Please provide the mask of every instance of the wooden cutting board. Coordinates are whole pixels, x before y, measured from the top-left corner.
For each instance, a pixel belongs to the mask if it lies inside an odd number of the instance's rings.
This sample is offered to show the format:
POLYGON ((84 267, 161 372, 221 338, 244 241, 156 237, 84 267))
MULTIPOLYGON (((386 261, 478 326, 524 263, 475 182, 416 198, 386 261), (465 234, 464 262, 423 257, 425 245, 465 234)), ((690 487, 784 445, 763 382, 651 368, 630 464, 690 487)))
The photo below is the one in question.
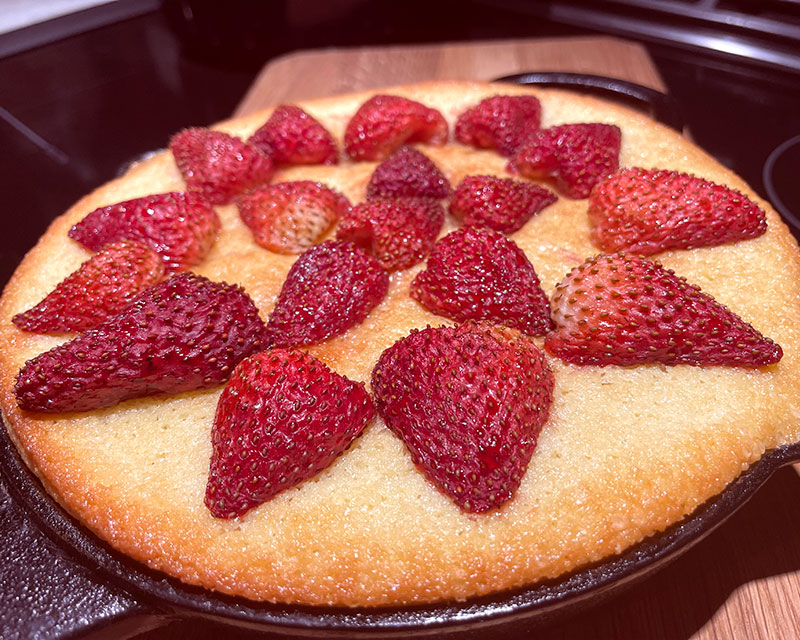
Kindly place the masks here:
POLYGON ((428 80, 463 79, 486 81, 524 71, 563 71, 596 74, 634 82, 663 91, 666 87, 643 45, 605 37, 580 37, 573 38, 499 41, 481 43, 384 47, 296 52, 273 60, 265 66, 236 110, 235 115, 245 115, 265 106, 341 93, 428 80))
MULTIPOLYGON (((800 479, 789 469, 777 473, 749 504, 711 536, 667 568, 619 598, 535 635, 544 640, 589 638, 722 639, 800 638, 800 535, 800 479)), ((643 46, 607 37, 496 41, 480 43, 385 47, 297 52, 267 63, 235 112, 239 116, 273 104, 432 79, 464 79, 487 80, 522 71, 569 71, 604 75, 635 82, 661 90, 667 89, 643 46)), ((179 629, 170 628, 171 637, 184 637, 179 629)), ((524 628, 512 637, 531 637, 524 628)))

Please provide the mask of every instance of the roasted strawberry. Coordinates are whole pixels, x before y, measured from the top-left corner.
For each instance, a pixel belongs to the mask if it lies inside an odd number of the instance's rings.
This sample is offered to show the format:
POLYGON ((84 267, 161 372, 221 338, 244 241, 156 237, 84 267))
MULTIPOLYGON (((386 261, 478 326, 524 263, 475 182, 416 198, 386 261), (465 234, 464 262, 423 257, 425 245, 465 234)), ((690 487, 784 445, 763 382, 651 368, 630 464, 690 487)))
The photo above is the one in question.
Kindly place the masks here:
POLYGON ((346 127, 344 138, 345 151, 352 160, 365 160, 380 161, 385 159, 394 151, 407 143, 424 142, 429 144, 440 145, 447 141, 448 133, 448 125, 441 113, 418 102, 397 96, 389 95, 376 95, 363 103, 346 127))
POLYGON ((619 171, 596 185, 589 198, 589 217, 592 227, 591 237, 594 243, 605 251, 625 250, 639 254, 647 255, 671 249, 683 249, 724 244, 757 237, 766 232, 766 219, 764 211, 742 193, 698 177, 673 171, 631 168, 619 171))
POLYGON ((234 518, 269 500, 277 494, 314 476, 327 467, 350 446, 374 415, 374 406, 362 383, 355 383, 329 369, 324 363, 299 350, 270 349, 244 360, 236 367, 218 402, 211 435, 213 449, 205 499, 205 503, 213 515, 220 518, 234 518))
POLYGON ((485 320, 515 328, 533 336, 543 334, 551 328, 548 299, 540 285, 538 277, 524 252, 512 241, 499 232, 481 227, 464 227, 449 234, 436 243, 428 259, 426 270, 417 274, 411 285, 411 296, 431 312, 459 321, 470 320, 485 320))
POLYGON ((621 131, 616 125, 591 123, 587 124, 569 124, 552 127, 533 134, 517 150, 508 166, 508 170, 528 178, 554 178, 558 190, 569 198, 578 199, 586 198, 596 183, 618 169, 621 144, 621 131))
POLYGON ((290 269, 269 319, 266 332, 268 345, 285 348, 314 344, 340 334, 361 323, 369 313, 387 295, 389 276, 375 258, 350 242, 327 241, 312 247, 300 256, 290 269))
POLYGON ((308 181, 296 181, 264 186, 241 196, 236 202, 242 219, 251 230, 258 244, 271 251, 284 254, 300 253, 310 247, 326 233, 340 217, 351 209, 350 201, 343 195, 319 183, 308 181))
POLYGON ((775 363, 783 356, 781 348, 731 311, 672 271, 643 257, 619 253, 592 257, 571 271, 557 287, 552 300, 552 315, 557 328, 546 337, 546 349, 568 363, 583 365, 632 365, 644 363, 739 366, 752 368, 775 363))
POLYGON ((90 250, 99 251, 107 244, 122 240, 133 240, 148 245, 160 255, 165 265, 166 273, 170 274, 190 268, 203 260, 215 242, 220 226, 219 218, 207 200, 199 194, 171 192, 142 197, 95 209, 70 229, 69 236, 90 250))
POLYGON ((372 386, 378 410, 389 428, 402 439, 415 463, 433 484, 465 511, 479 513, 498 507, 510 499, 518 488, 537 443, 539 432, 548 419, 554 383, 553 378, 542 353, 530 339, 511 329, 478 323, 467 323, 457 327, 444 327, 416 330, 383 352, 372 373, 372 386))
POLYGON ((457 187, 449 206, 450 213, 468 225, 485 226, 504 233, 511 233, 519 229, 534 215, 557 200, 556 195, 543 187, 531 183, 485 175, 467 176, 457 187))
POLYGON ((367 198, 422 197, 441 199, 448 197, 452 191, 448 180, 435 164, 423 153, 411 147, 402 147, 378 166, 373 173, 367 186, 367 198))
POLYGON ((266 123, 262 126, 246 141, 269 156, 275 165, 312 164, 321 164, 330 165, 338 163, 338 152, 334 141, 330 133, 315 119, 299 107, 292 105, 281 105, 276 108, 266 123))
POLYGON ((96 326, 123 309, 137 294, 160 281, 164 275, 164 265, 158 254, 147 246, 136 241, 120 241, 109 245, 83 263, 40 302, 29 310, 14 316, 12 320, 17 327, 26 331, 42 333, 56 333, 81 332, 96 326))
POLYGON ((460 115, 456 123, 454 135, 459 142, 479 148, 496 149, 502 156, 511 156, 524 140, 532 133, 539 129, 541 116, 541 105, 537 98, 530 96, 516 96, 498 95, 483 100, 460 115))
POLYGON ((373 254, 384 269, 391 271, 406 269, 423 260, 430 252, 441 229, 444 218, 444 210, 438 202, 425 198, 399 198, 391 199, 371 200, 358 205, 342 218, 337 229, 337 239, 353 242, 365 248, 373 254))
POLYGON ((58 412, 85 411, 112 406, 127 399, 159 393, 178 393, 217 386, 223 383, 240 360, 264 348, 264 325, 253 302, 242 289, 192 274, 179 274, 144 291, 119 314, 110 318, 97 327, 28 361, 18 375, 14 391, 20 408, 31 411, 58 412))
POLYGON ((173 154, 176 164, 186 183, 188 191, 201 193, 213 204, 217 205, 230 203, 237 195, 269 182, 274 170, 272 161, 269 156, 238 138, 222 132, 201 128, 189 128, 178 133, 171 139, 169 147, 173 154))

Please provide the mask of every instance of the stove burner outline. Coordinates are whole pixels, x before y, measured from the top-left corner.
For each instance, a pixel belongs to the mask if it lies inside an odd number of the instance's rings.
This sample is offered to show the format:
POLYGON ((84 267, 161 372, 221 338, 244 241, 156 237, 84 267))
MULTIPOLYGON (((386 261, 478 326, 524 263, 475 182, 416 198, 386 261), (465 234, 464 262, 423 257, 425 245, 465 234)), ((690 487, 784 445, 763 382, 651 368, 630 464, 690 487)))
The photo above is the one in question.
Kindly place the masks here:
POLYGON ((777 146, 770 154, 767 159, 763 168, 762 177, 765 190, 769 199, 773 205, 786 220, 793 226, 796 231, 800 230, 800 218, 790 211, 779 195, 773 181, 773 174, 775 165, 781 156, 789 149, 796 145, 800 144, 800 133, 777 146))

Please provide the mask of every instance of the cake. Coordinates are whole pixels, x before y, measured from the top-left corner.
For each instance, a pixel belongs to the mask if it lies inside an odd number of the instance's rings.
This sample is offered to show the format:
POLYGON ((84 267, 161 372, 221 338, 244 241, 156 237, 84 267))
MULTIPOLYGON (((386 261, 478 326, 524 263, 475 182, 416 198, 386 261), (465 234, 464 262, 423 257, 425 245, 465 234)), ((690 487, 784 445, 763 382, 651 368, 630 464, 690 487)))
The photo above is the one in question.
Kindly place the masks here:
MULTIPOLYGON (((618 554, 684 518, 723 489, 768 449, 800 439, 800 338, 795 320, 800 302, 800 254, 793 238, 772 208, 737 177, 677 133, 617 104, 562 91, 465 82, 438 82, 310 101, 221 123, 213 129, 247 140, 270 118, 312 117, 331 135, 315 141, 319 155, 300 148, 304 164, 286 164, 286 157, 273 152, 276 167, 255 155, 247 174, 260 176, 248 188, 294 181, 315 181, 337 195, 329 200, 345 209, 365 201, 368 192, 386 199, 410 181, 373 183, 373 172, 396 149, 373 147, 343 154, 346 127, 361 106, 376 95, 404 97, 437 112, 420 111, 418 135, 400 168, 433 162, 440 203, 453 199, 451 190, 469 176, 493 176, 538 185, 539 212, 502 230, 463 231, 512 241, 530 262, 557 324, 572 316, 564 292, 579 265, 604 251, 601 231, 588 214, 593 204, 582 176, 564 185, 538 169, 533 150, 510 157, 509 139, 491 141, 487 132, 465 131, 461 115, 495 96, 526 96, 525 118, 541 119, 540 143, 558 147, 559 127, 573 123, 602 124, 602 176, 617 175, 605 195, 638 171, 661 171, 678 182, 694 175, 717 188, 728 187, 764 213, 756 234, 710 246, 705 241, 682 248, 635 248, 623 262, 645 253, 729 309, 773 345, 765 360, 754 364, 663 362, 572 362, 554 342, 550 318, 509 328, 488 328, 483 319, 452 317, 411 291, 442 245, 469 216, 456 208, 441 217, 441 224, 415 248, 415 264, 382 262, 389 284, 379 278, 345 330, 318 336, 300 349, 355 384, 360 402, 378 387, 377 411, 358 412, 363 424, 321 470, 232 517, 219 517, 206 504, 216 409, 234 361, 192 390, 119 399, 101 408, 45 412, 21 408, 18 377, 26 362, 76 336, 19 330, 12 319, 33 307, 93 254, 69 236, 71 228, 96 209, 140 197, 186 191, 188 182, 213 204, 213 213, 198 214, 203 234, 217 234, 214 242, 164 260, 167 273, 189 270, 214 282, 241 286, 265 322, 270 318, 293 263, 337 237, 359 240, 364 218, 314 218, 310 223, 314 242, 306 243, 307 231, 260 245, 228 192, 235 184, 203 192, 202 180, 169 151, 161 152, 83 198, 54 222, 18 268, 0 300, 0 396, 5 424, 25 461, 64 508, 115 549, 184 583, 251 600, 308 605, 368 607, 462 600, 551 580, 618 554), (455 500, 421 469, 417 454, 387 423, 387 384, 376 377, 375 366, 400 341, 438 331, 437 336, 472 330, 541 354, 540 374, 553 377, 520 475, 508 498, 479 509, 455 500)), ((274 338, 258 339, 237 360, 262 351, 274 338)), ((262 145, 276 145, 268 136, 259 135, 262 145)))

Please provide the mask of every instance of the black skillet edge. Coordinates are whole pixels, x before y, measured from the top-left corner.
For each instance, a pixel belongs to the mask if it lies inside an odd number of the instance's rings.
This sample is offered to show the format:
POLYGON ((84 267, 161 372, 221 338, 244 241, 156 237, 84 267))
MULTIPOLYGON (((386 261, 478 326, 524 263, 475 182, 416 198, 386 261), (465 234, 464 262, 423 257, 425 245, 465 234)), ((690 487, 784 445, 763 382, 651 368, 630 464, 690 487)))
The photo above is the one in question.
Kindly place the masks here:
POLYGON ((670 95, 633 82, 590 74, 562 72, 527 72, 496 78, 494 82, 504 82, 513 84, 568 88, 620 99, 645 109, 656 120, 680 132, 685 128, 685 121, 679 103, 670 95))

